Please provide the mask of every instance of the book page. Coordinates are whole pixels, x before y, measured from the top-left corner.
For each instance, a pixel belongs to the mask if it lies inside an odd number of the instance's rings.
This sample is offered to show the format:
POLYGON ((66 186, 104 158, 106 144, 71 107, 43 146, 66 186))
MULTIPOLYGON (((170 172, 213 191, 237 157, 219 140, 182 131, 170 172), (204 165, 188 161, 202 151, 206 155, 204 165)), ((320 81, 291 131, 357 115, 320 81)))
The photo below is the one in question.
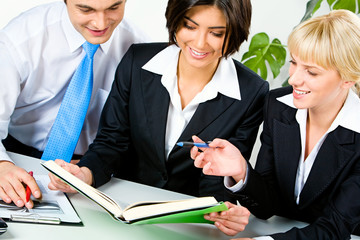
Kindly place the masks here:
POLYGON ((49 161, 45 161, 41 163, 45 168, 57 176, 76 190, 83 195, 96 203, 102 207, 108 212, 117 218, 122 216, 122 210, 120 206, 112 199, 104 193, 82 181, 58 165, 54 161, 50 160, 49 161))
POLYGON ((196 198, 183 200, 179 200, 163 202, 160 202, 156 204, 152 203, 153 204, 146 204, 146 202, 141 202, 140 205, 133 205, 124 210, 123 217, 128 221, 144 218, 151 216, 155 216, 162 215, 168 213, 180 212, 186 210, 192 210, 201 208, 205 208, 217 205, 218 203, 214 197, 199 197, 201 198, 196 198))
POLYGON ((34 208, 30 209, 23 207, 17 207, 14 203, 8 204, 1 200, 0 201, 0 217, 10 219, 11 215, 24 216, 28 216, 30 215, 36 217, 38 216, 43 217, 52 217, 59 218, 61 222, 74 223, 80 223, 81 221, 65 194, 59 191, 53 191, 47 188, 50 178, 46 175, 33 175, 42 193, 42 199, 40 200, 35 199, 32 195, 31 199, 32 199, 34 203, 34 208))

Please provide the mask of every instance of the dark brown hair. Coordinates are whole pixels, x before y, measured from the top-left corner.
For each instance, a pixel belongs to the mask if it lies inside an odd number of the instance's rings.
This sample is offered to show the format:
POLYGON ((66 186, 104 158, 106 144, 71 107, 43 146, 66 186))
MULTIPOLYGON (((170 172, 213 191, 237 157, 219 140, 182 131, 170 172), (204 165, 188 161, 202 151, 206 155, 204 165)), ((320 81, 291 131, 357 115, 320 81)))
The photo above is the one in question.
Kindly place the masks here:
POLYGON ((176 33, 180 26, 182 26, 186 13, 193 7, 203 5, 215 6, 222 11, 226 19, 226 32, 222 51, 224 58, 238 51, 242 43, 248 38, 251 21, 252 8, 250 0, 169 0, 166 10, 165 16, 167 21, 166 25, 169 35, 169 44, 176 44, 176 33))

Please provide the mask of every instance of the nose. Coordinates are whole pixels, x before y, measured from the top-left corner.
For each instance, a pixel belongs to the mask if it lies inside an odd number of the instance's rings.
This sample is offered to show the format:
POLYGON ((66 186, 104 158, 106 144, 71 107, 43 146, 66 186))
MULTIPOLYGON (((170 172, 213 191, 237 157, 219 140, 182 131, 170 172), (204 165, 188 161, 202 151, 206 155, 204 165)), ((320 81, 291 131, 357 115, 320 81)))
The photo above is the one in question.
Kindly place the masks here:
POLYGON ((104 30, 107 26, 107 21, 106 14, 103 12, 97 12, 92 22, 93 26, 98 30, 104 30))
POLYGON ((200 50, 206 45, 207 40, 207 36, 206 32, 199 31, 194 42, 195 42, 195 46, 200 50))
POLYGON ((288 83, 293 86, 300 86, 302 84, 303 80, 303 71, 302 71, 298 69, 293 69, 293 71, 290 67, 289 73, 290 77, 289 78, 288 83))

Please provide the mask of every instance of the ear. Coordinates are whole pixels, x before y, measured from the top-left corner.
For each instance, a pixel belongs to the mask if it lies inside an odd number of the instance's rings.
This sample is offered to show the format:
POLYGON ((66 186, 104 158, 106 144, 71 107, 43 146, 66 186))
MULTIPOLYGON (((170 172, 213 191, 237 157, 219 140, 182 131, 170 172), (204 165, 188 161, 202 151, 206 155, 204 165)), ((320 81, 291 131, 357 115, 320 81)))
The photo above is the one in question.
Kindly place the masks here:
POLYGON ((343 81, 342 86, 343 88, 348 89, 349 89, 354 86, 355 82, 356 81, 343 81))

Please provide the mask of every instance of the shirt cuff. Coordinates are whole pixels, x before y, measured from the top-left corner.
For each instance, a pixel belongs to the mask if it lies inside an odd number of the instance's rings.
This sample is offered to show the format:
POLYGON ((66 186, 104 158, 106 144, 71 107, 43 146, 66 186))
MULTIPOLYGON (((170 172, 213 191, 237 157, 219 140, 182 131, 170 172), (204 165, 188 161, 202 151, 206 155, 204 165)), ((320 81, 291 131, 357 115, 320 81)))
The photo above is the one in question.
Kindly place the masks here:
POLYGON ((7 153, 5 149, 1 143, 0 146, 0 161, 4 161, 4 160, 6 161, 13 162, 7 153))
POLYGON ((252 238, 255 240, 274 240, 272 237, 268 236, 259 236, 261 237, 252 238))
MULTIPOLYGON (((246 173, 245 179, 245 181, 241 180, 240 181, 236 183, 234 179, 232 177, 226 176, 224 178, 224 183, 225 187, 231 191, 232 192, 236 192, 242 190, 242 188, 246 185, 248 177, 248 176, 246 173)), ((246 172, 247 174, 249 169, 249 168, 247 164, 247 168, 246 172)))

